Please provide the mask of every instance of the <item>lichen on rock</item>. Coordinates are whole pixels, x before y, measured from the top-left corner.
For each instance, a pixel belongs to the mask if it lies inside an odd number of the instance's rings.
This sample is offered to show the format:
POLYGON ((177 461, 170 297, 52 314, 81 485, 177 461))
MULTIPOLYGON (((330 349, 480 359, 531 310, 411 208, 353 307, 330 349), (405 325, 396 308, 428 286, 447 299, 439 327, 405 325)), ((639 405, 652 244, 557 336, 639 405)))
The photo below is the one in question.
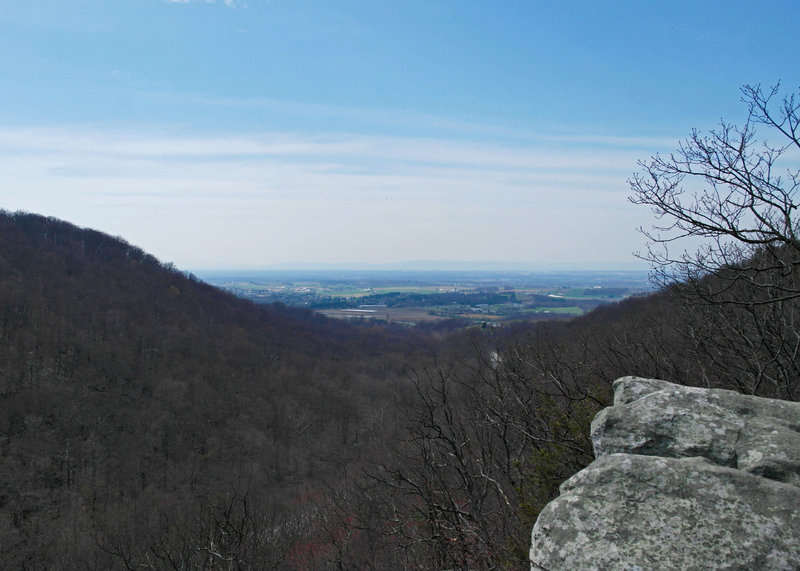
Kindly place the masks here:
POLYGON ((600 412, 591 425, 596 461, 561 485, 561 495, 545 507, 534 526, 531 553, 532 569, 800 569, 800 404, 741 395, 732 391, 684 387, 659 380, 625 376, 615 382, 615 405, 600 412))

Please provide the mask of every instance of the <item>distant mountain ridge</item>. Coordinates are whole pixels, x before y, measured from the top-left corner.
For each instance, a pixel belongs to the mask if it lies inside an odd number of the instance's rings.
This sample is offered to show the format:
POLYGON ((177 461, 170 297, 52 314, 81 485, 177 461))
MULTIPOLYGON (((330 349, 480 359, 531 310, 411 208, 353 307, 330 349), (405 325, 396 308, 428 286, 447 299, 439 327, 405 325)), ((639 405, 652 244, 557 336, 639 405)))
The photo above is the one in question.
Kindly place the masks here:
MULTIPOLYGON (((647 266, 636 260, 630 262, 608 261, 545 263, 537 262, 491 261, 417 260, 387 263, 317 263, 291 262, 272 265, 262 268, 251 268, 252 271, 356 271, 433 271, 437 272, 456 271, 487 271, 530 272, 598 270, 609 271, 647 271, 647 266)), ((239 271, 236 267, 232 269, 223 271, 239 271)), ((211 267, 201 271, 214 271, 211 267)), ((247 269, 241 271, 247 273, 247 269)))

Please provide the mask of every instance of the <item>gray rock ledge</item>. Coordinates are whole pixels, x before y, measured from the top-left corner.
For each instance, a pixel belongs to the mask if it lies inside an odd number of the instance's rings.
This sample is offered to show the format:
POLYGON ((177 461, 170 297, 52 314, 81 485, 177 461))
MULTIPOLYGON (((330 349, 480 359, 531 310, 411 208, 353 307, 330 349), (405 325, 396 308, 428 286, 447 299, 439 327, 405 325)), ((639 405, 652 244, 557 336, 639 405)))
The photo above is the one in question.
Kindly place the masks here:
POLYGON ((627 377, 615 381, 615 405, 600 412, 591 425, 596 461, 561 485, 561 495, 545 507, 533 528, 531 555, 532 570, 649 569, 800 569, 800 404, 741 395, 731 391, 685 387, 658 380, 627 377))

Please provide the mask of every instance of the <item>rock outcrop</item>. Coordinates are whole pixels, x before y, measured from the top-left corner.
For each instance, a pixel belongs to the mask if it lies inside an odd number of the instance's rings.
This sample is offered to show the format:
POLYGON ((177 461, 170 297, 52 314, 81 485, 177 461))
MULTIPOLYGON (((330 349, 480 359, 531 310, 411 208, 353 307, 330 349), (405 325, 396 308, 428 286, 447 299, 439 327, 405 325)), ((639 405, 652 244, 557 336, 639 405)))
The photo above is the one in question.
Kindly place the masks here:
POLYGON ((684 387, 660 380, 626 377, 616 380, 614 406, 601 411, 591 424, 596 461, 561 485, 561 495, 542 511, 533 529, 531 560, 533 570, 636 569, 800 569, 800 404, 741 395, 732 391, 684 387))

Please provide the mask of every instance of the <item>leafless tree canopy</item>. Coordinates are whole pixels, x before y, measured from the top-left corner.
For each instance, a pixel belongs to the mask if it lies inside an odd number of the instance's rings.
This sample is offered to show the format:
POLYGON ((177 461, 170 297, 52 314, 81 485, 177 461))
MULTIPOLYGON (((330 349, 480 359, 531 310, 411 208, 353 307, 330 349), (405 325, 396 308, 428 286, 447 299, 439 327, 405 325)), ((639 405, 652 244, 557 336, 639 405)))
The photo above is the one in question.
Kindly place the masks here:
POLYGON ((707 133, 694 132, 669 156, 658 155, 639 163, 642 170, 629 179, 632 203, 650 206, 660 222, 651 229, 642 231, 649 241, 644 258, 652 263, 656 280, 663 286, 683 281, 696 285, 713 273, 717 279, 703 281, 703 287, 695 290, 710 299, 723 299, 731 287, 745 283, 756 292, 747 303, 766 303, 800 296, 800 285, 794 275, 800 263, 800 242, 798 238, 797 195, 800 173, 797 167, 800 150, 800 99, 793 93, 782 96, 779 84, 766 91, 758 85, 742 87, 742 100, 748 107, 748 117, 743 126, 721 122, 720 127, 707 133), (696 251, 685 251, 685 238, 700 238, 703 245, 696 251))

